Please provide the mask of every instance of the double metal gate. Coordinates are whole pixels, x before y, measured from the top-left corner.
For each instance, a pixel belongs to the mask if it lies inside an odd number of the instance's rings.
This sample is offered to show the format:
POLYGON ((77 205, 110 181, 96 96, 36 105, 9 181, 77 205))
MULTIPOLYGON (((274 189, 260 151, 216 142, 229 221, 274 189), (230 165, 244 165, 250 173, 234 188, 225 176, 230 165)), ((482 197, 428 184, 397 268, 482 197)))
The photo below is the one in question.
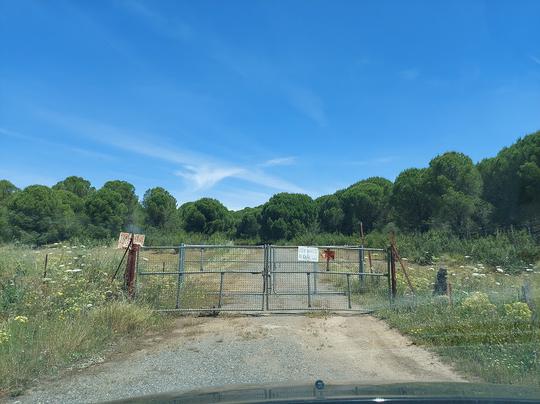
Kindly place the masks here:
POLYGON ((136 290, 137 298, 147 302, 157 309, 164 311, 277 311, 297 310, 369 311, 387 303, 390 295, 389 260, 387 250, 360 247, 332 246, 309 247, 313 255, 308 262, 299 256, 299 247, 266 245, 262 246, 196 245, 181 245, 177 247, 143 247, 138 252, 136 290))

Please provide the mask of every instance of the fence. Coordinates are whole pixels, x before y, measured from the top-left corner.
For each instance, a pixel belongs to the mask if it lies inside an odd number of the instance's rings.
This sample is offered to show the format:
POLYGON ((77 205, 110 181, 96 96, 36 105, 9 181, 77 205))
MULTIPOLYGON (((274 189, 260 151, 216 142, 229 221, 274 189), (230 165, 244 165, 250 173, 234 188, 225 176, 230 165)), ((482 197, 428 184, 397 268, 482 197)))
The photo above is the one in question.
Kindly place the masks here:
POLYGON ((382 249, 371 249, 360 247, 328 246, 313 247, 317 257, 310 262, 299 259, 298 247, 280 246, 181 245, 177 247, 143 247, 138 252, 136 290, 138 299, 147 301, 159 310, 198 311, 279 311, 296 310, 367 311, 387 302, 390 295, 391 285, 390 268, 387 251, 382 249))

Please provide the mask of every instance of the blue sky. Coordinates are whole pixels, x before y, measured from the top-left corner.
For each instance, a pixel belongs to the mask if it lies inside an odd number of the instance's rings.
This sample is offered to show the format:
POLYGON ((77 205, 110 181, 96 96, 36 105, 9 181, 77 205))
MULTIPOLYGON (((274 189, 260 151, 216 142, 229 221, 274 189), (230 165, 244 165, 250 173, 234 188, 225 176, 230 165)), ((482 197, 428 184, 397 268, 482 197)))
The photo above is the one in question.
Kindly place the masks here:
POLYGON ((393 179, 403 168, 426 166, 435 155, 451 150, 463 151, 476 161, 491 156, 523 135, 540 129, 540 1, 281 1, 55 1, 0 0, 0 178, 7 178, 20 187, 36 183, 51 185, 69 175, 82 175, 98 187, 111 178, 133 182, 140 197, 148 187, 164 186, 182 203, 204 196, 216 197, 233 209, 261 204, 277 191, 304 192, 314 197, 335 191, 363 178, 378 175, 393 179))

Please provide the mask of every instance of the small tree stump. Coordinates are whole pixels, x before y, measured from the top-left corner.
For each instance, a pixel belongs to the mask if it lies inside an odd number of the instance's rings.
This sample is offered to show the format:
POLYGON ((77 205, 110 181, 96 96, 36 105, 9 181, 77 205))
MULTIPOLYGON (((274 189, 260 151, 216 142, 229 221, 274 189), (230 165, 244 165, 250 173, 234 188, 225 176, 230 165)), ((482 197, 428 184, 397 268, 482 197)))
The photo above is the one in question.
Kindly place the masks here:
POLYGON ((433 295, 447 295, 448 291, 447 270, 446 268, 442 267, 440 267, 437 273, 436 278, 434 285, 433 295))

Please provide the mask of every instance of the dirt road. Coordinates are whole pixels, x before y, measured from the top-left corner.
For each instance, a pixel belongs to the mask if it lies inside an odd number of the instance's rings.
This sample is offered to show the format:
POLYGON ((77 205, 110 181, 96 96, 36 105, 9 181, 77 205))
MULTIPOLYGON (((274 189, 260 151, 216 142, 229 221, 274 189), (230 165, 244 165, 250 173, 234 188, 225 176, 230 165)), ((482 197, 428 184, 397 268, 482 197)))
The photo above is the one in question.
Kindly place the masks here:
POLYGON ((244 384, 299 383, 312 382, 319 378, 328 383, 370 383, 416 381, 465 381, 447 366, 442 364, 436 356, 416 346, 381 321, 367 315, 318 317, 310 317, 295 315, 274 315, 253 317, 184 318, 177 320, 176 328, 166 336, 153 336, 148 338, 137 351, 65 376, 58 380, 44 383, 16 400, 23 403, 50 402, 92 402, 124 398, 168 391, 187 391, 206 387, 244 384))

